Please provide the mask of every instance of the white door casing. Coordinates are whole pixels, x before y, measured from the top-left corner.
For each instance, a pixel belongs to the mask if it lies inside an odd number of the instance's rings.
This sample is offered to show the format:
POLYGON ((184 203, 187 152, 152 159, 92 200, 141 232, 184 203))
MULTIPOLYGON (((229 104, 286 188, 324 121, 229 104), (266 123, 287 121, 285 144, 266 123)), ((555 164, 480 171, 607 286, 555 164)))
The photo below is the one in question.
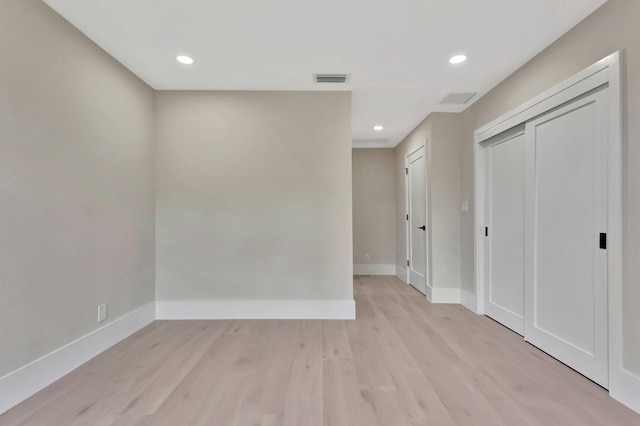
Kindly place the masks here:
POLYGON ((427 235, 428 231, 426 210, 427 198, 427 182, 425 146, 423 146, 406 157, 408 214, 408 276, 410 284, 425 295, 427 288, 427 235))

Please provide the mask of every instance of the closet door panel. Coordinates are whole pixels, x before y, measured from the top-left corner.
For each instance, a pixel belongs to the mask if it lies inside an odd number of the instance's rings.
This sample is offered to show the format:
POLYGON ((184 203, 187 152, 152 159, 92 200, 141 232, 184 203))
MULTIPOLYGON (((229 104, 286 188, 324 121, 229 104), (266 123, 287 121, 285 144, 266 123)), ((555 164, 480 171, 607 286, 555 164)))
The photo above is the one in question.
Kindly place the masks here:
POLYGON ((525 136, 522 131, 518 134, 488 147, 488 172, 489 218, 488 241, 489 264, 487 269, 488 275, 487 279, 488 287, 485 300, 485 310, 487 315, 518 333, 523 334, 524 326, 524 197, 525 136))
POLYGON ((525 338, 529 341, 603 386, 608 384, 607 361, 607 310, 606 251, 599 247, 600 232, 606 232, 606 166, 607 128, 606 90, 602 90, 549 113, 527 124, 527 226, 526 245, 525 338))

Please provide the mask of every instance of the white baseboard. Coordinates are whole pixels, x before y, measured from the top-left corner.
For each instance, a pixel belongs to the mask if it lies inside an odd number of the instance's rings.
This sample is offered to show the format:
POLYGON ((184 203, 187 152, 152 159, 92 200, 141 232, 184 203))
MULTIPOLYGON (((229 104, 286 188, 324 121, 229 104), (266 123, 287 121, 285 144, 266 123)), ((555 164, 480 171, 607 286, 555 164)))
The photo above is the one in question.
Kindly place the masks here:
POLYGON ((203 319, 339 319, 354 320, 356 314, 354 300, 275 300, 271 301, 265 300, 211 300, 207 301, 156 301, 157 319, 162 320, 203 319))
POLYGON ((396 269, 395 265, 391 264, 353 264, 353 275, 395 275, 396 269))
POLYGON ((0 414, 6 411, 54 382, 107 349, 146 326, 155 320, 155 303, 150 303, 113 321, 98 329, 77 339, 46 355, 0 378, 0 414))
POLYGON ((637 412, 640 413, 640 377, 626 370, 620 370, 614 371, 610 370, 609 385, 609 393, 611 397, 624 405, 637 412))
POLYGON ((397 278, 406 283, 407 283, 407 274, 406 269, 396 265, 395 268, 395 274, 397 278))
MULTIPOLYGON (((6 375, 0 378, 0 415, 122 340, 133 334, 157 319, 355 319, 355 300, 321 301, 268 301, 235 300, 231 301, 161 301, 148 304, 6 375)), ((610 396, 640 414, 640 377, 624 370, 619 370, 611 373, 609 390, 610 396)), ((468 291, 454 288, 441 288, 427 287, 427 299, 433 303, 461 303, 469 309, 475 312, 475 296, 468 291)), ((404 281, 406 270, 396 266, 396 276, 404 281)))
POLYGON ((459 304, 461 299, 461 293, 460 288, 443 288, 433 287, 427 286, 427 298, 431 303, 440 304, 459 304))
POLYGON ((465 307, 471 311, 477 314, 478 313, 477 308, 476 298, 475 294, 465 289, 461 289, 460 298, 460 303, 465 307))

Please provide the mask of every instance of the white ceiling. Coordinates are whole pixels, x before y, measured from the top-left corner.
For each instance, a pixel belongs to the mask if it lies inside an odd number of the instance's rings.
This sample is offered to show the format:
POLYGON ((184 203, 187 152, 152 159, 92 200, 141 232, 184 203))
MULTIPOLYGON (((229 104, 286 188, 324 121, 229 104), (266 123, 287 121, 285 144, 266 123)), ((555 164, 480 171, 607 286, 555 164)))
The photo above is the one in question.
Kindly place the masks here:
POLYGON ((437 104, 451 91, 469 91, 486 92, 587 16, 607 0, 197 0, 44 0, 49 5, 133 72, 156 89, 277 90, 351 90, 353 94, 353 138, 393 147, 432 111, 460 112, 467 106, 445 106, 437 104), (348 85, 321 85, 311 82, 314 72, 353 74, 348 85), (448 63, 448 57, 462 52, 470 58, 466 63, 454 66, 448 63), (191 67, 176 63, 177 54, 191 55, 196 61, 191 67), (384 126, 382 133, 372 130, 377 123, 384 126))

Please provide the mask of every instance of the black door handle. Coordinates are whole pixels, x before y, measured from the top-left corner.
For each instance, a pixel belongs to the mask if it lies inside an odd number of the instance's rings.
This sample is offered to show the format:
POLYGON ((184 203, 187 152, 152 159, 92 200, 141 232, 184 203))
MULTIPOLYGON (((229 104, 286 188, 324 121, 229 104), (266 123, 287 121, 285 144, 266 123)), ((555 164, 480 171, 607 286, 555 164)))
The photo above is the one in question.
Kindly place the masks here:
POLYGON ((426 226, 422 226, 417 228, 420 229, 424 231, 426 231, 426 226))

